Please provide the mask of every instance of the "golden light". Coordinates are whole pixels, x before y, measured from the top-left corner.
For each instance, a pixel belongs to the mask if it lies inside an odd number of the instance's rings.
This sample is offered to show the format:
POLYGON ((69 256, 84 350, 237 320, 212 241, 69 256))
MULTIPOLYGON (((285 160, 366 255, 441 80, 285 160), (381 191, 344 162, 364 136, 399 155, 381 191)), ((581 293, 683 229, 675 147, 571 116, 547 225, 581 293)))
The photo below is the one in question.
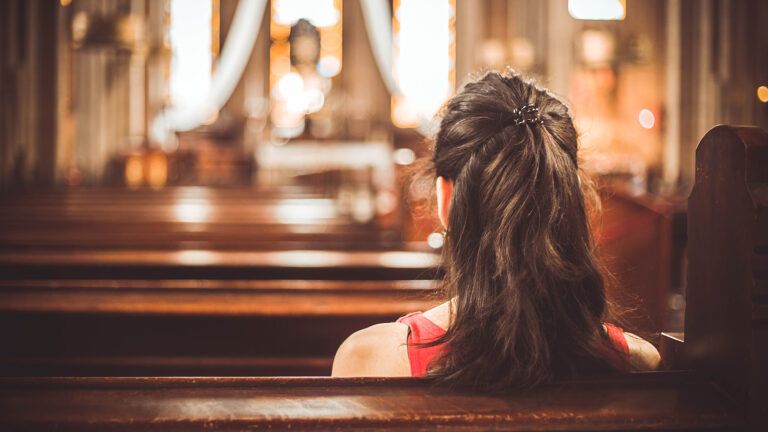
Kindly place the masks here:
POLYGON ((757 96, 759 100, 763 103, 768 103, 768 87, 766 86, 759 86, 757 89, 757 96))
POLYGON ((168 174, 168 163, 166 155, 160 151, 156 151, 149 154, 147 160, 146 181, 149 186, 156 189, 161 188, 166 185, 168 174))
POLYGON ((638 116, 638 120, 641 126, 646 129, 650 129, 654 127, 655 123, 655 117, 652 111, 648 109, 642 109, 638 116))
POLYGON ((568 7, 569 13, 573 18, 581 20, 624 20, 626 16, 626 0, 568 0, 568 7))
POLYGON ((403 95, 392 97, 391 119, 397 127, 416 127, 425 119, 431 119, 446 99, 453 92, 455 80, 455 0, 395 0, 393 5, 394 55, 394 76, 403 95))
POLYGON ((132 154, 126 158, 124 174, 125 183, 130 188, 136 188, 142 185, 144 178, 143 160, 140 154, 132 154))

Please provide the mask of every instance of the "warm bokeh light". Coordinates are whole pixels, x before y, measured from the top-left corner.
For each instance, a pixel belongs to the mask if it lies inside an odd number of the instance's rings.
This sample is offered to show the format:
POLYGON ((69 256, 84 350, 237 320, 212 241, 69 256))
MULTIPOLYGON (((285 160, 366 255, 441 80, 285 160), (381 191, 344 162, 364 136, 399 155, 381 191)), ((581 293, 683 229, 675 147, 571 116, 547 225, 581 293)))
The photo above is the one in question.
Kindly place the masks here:
POLYGON ((166 185, 168 174, 168 163, 166 155, 160 151, 154 151, 149 154, 146 162, 147 166, 146 171, 146 181, 149 186, 156 189, 164 187, 166 185))
POLYGON ((207 199, 199 199, 197 200, 184 202, 177 204, 174 208, 174 214, 177 221, 185 223, 202 223, 208 220, 212 211, 211 205, 207 199))
POLYGON ((638 116, 638 120, 641 126, 646 129, 650 129, 654 127, 655 123, 655 117, 652 111, 648 109, 642 109, 638 116))
POLYGON ((291 199, 280 202, 275 209, 275 216, 280 222, 285 223, 311 222, 323 219, 329 220, 338 217, 338 213, 336 208, 336 204, 333 200, 325 199, 291 199))
POLYGON ((394 74, 403 96, 393 98, 392 119, 397 127, 415 127, 424 119, 431 119, 445 100, 453 91, 455 76, 454 68, 455 60, 455 0, 395 0, 394 7, 394 74))
POLYGON ((144 178, 143 161, 141 155, 137 154, 130 155, 126 158, 124 176, 126 185, 130 188, 136 188, 142 185, 144 178))
POLYGON ((393 151, 393 160, 396 164, 405 166, 411 164, 415 161, 416 157, 414 151, 408 148, 401 148, 393 151))
POLYGON ((429 234, 427 238, 427 242, 430 247, 434 249, 438 249, 442 247, 444 243, 444 235, 440 233, 436 232, 434 232, 429 234))
POLYGON ((571 16, 576 19, 585 20, 623 20, 626 16, 626 0, 568 0, 568 9, 571 16))
POLYGON ((170 86, 172 105, 185 107, 196 106, 204 100, 209 90, 211 81, 213 57, 212 48, 212 21, 213 7, 212 0, 172 0, 170 4, 170 23, 169 36, 172 54, 170 86))
POLYGON ((760 101, 764 103, 768 103, 768 87, 766 86, 761 86, 757 88, 757 96, 760 101))

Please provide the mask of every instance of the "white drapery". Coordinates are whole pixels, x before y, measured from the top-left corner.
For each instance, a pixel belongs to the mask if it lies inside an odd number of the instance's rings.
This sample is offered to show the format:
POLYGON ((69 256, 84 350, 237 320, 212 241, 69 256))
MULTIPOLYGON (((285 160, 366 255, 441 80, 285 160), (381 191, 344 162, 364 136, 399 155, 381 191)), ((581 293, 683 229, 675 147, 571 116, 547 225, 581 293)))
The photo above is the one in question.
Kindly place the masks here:
MULTIPOLYGON (((225 43, 222 49, 207 97, 198 105, 187 107, 171 107, 164 110, 153 120, 150 132, 153 142, 166 143, 172 134, 178 131, 187 131, 198 127, 220 110, 231 96, 244 71, 254 47, 265 12, 267 4, 267 0, 240 0, 225 43)), ((393 75, 392 46, 392 19, 388 0, 360 0, 369 41, 380 74, 384 83, 391 95, 400 95, 401 91, 393 75)), ((436 126, 432 119, 422 118, 416 130, 425 135, 432 134, 436 126)))
MULTIPOLYGON (((392 43, 392 18, 388 0, 360 0, 369 41, 380 74, 385 85, 392 96, 401 96, 402 92, 393 74, 392 43)), ((433 134, 437 125, 433 119, 423 117, 419 119, 419 124, 416 128, 417 131, 426 136, 433 134)))
POLYGON ((181 107, 171 107, 164 110, 153 120, 150 132, 152 141, 160 143, 166 143, 175 131, 187 131, 198 127, 222 108, 229 99, 243 74, 254 47, 265 11, 267 0, 240 0, 237 7, 227 38, 217 62, 214 74, 211 79, 210 90, 202 103, 193 106, 181 107))

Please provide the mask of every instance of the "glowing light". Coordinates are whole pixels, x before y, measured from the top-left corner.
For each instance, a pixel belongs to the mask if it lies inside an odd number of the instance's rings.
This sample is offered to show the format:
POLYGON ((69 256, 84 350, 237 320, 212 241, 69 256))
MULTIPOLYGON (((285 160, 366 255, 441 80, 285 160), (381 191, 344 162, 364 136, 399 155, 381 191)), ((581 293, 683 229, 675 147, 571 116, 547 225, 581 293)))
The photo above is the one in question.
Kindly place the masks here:
POLYGON ((581 34, 582 50, 582 56, 584 61, 588 64, 594 66, 600 66, 609 64, 615 56, 615 40, 612 34, 606 31, 596 30, 586 30, 581 34))
POLYGON ((408 148, 401 148, 393 151, 393 160, 396 164, 401 165, 409 165, 414 162, 416 157, 414 151, 408 148))
POLYGON ((583 20, 623 20, 626 16, 626 0, 568 0, 568 7, 569 13, 573 18, 583 20))
POLYGON ((169 34, 172 54, 170 86, 172 102, 177 106, 193 106, 202 103, 207 95, 210 87, 212 71, 212 0, 172 0, 170 6, 170 25, 169 34))
POLYGON ((768 87, 764 86, 761 86, 757 88, 757 96, 760 101, 764 103, 768 103, 768 87))
POLYGON ((392 120, 398 127, 413 127, 419 124, 423 118, 431 119, 444 101, 452 93, 454 76, 454 0, 395 0, 395 28, 400 30, 395 34, 394 49, 394 74, 403 96, 393 98, 392 120))
POLYGON ((146 180, 149 186, 153 188, 160 188, 166 185, 168 169, 167 159, 164 153, 160 152, 154 152, 148 156, 147 165, 146 180))
POLYGON ((303 96, 305 101, 306 111, 309 113, 317 112, 323 107, 325 99, 323 92, 317 89, 310 89, 305 92, 303 96))
POLYGON ((209 219, 211 211, 211 207, 207 201, 208 200, 200 200, 198 201, 178 203, 174 208, 174 213, 176 218, 179 222, 190 223, 201 223, 205 222, 209 219))
POLYGON ((321 219, 331 219, 338 216, 334 203, 330 200, 297 200, 293 201, 288 201, 280 203, 275 210, 278 220, 284 223, 295 223, 303 221, 309 221, 321 219))
POLYGON ((440 258, 437 254, 430 252, 383 252, 378 255, 380 265, 386 267, 403 268, 401 267, 411 268, 432 267, 440 264, 440 258))
POLYGON ((398 200, 395 194, 391 192, 387 191, 381 191, 376 197, 376 210, 378 213, 383 215, 388 214, 394 211, 398 208, 398 200))
POLYGON ((318 72, 321 76, 328 77, 332 77, 338 74, 341 70, 341 62, 336 57, 332 56, 322 56, 319 60, 317 67, 318 72))
POLYGON ((135 188, 141 186, 144 177, 143 162, 140 155, 131 155, 127 157, 125 164, 125 179, 126 185, 130 188, 135 188))
POLYGON ((652 111, 648 109, 642 109, 638 116, 638 120, 641 126, 646 129, 650 129, 654 127, 655 123, 655 117, 652 111))
POLYGON ((188 265, 208 265, 216 263, 220 261, 218 255, 213 252, 204 250, 185 250, 177 253, 178 260, 183 264, 188 265))
POLYGON ((291 72, 285 75, 278 81, 276 97, 288 100, 297 98, 301 96, 304 90, 304 83, 302 78, 299 74, 291 72))
POLYGON ((283 25, 293 25, 300 19, 304 18, 311 22, 315 27, 327 27, 335 25, 339 20, 340 15, 339 11, 335 8, 333 0, 277 0, 275 6, 274 20, 283 25))
POLYGON ((438 249, 442 247, 444 243, 444 238, 443 234, 436 232, 432 232, 434 233, 429 234, 427 238, 427 242, 430 247, 434 249, 438 249))

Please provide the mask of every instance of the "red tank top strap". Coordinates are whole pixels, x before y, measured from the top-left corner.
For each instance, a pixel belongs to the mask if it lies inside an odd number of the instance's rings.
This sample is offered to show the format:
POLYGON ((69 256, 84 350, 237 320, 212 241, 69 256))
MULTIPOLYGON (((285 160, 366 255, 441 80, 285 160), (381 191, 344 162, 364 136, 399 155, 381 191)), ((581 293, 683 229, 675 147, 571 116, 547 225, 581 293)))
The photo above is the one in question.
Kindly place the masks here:
POLYGON ((627 371, 630 369, 628 361, 628 357, 630 353, 629 347, 623 331, 621 328, 609 323, 604 323, 607 335, 615 351, 605 353, 607 359, 612 366, 618 370, 627 371))
POLYGON ((442 345, 423 347, 418 344, 431 342, 443 335, 446 332, 427 318, 420 312, 415 312, 405 315, 396 321, 408 325, 410 330, 407 339, 407 349, 412 377, 422 377, 426 375, 427 369, 430 363, 440 352, 442 345))

